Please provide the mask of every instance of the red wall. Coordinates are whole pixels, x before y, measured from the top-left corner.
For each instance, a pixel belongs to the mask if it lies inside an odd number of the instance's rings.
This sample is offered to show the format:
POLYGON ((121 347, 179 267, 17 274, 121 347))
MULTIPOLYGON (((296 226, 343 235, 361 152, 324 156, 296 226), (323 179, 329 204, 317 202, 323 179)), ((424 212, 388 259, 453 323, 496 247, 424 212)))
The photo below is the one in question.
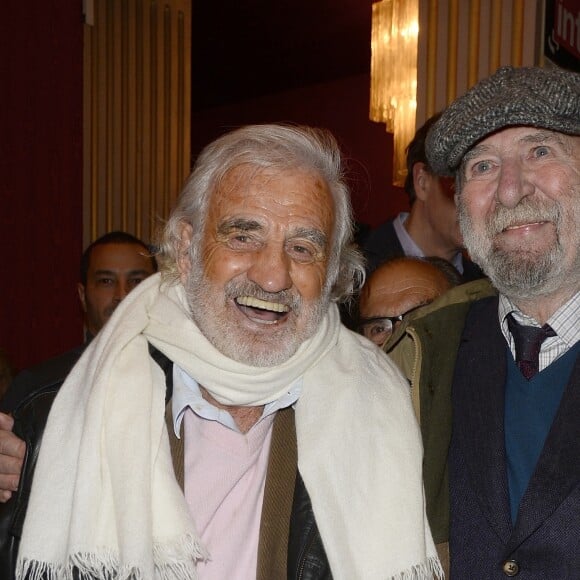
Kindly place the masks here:
MULTIPOLYGON (((0 21, 0 239, 3 255, 0 265, 0 347, 6 350, 17 368, 24 368, 79 344, 82 339, 82 319, 76 294, 79 261, 82 250, 82 72, 83 30, 80 0, 34 0, 30 2, 7 2, 0 21)), ((192 119, 192 151, 194 155, 208 142, 226 130, 246 123, 288 121, 327 127, 337 136, 349 160, 354 207, 359 221, 375 226, 407 205, 405 195, 391 184, 392 140, 381 125, 368 121, 368 74, 265 97, 222 108, 194 112, 192 119)))
POLYGON ((37 0, 32 2, 8 2, 3 4, 0 31, 0 244, 4 252, 0 265, 0 347, 5 348, 16 368, 22 368, 79 344, 82 338, 82 321, 76 295, 77 272, 82 246, 82 19, 80 0, 37 0))
POLYGON ((338 139, 349 161, 353 206, 358 221, 375 226, 407 206, 407 199, 402 189, 392 186, 392 162, 393 148, 392 135, 386 133, 384 125, 372 122, 368 119, 369 91, 370 80, 368 75, 362 75, 260 98, 229 106, 194 112, 192 118, 192 156, 196 156, 204 145, 227 130, 244 124, 286 121, 326 127, 332 131, 338 139))

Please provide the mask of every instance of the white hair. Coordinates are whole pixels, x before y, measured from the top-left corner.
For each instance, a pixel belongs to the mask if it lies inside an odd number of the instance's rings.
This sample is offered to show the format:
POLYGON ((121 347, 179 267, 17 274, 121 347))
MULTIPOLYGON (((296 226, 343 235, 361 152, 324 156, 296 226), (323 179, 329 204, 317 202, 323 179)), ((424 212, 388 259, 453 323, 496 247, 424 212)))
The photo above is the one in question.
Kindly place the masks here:
POLYGON ((333 300, 342 301, 352 295, 364 283, 364 259, 353 243, 353 222, 349 191, 344 179, 340 149, 335 139, 329 131, 310 127, 278 124, 263 124, 243 127, 226 134, 212 142, 202 151, 166 224, 162 236, 160 257, 166 279, 175 281, 178 277, 177 266, 181 232, 185 222, 193 227, 193 237, 189 252, 192 263, 196 263, 202 243, 211 198, 228 172, 242 165, 247 165, 262 169, 273 169, 283 171, 294 169, 306 169, 314 171, 324 179, 334 199, 335 222, 326 283, 333 300))

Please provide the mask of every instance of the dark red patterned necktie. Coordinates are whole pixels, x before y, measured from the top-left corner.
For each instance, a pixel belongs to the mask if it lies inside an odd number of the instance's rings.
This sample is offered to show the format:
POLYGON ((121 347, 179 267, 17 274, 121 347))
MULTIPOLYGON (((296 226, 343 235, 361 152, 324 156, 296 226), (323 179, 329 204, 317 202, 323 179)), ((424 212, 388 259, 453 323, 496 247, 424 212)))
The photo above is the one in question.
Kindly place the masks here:
POLYGON ((539 364, 539 355, 542 344, 547 337, 556 335, 555 331, 546 323, 541 327, 521 325, 510 314, 508 317, 508 326, 514 340, 516 355, 515 359, 518 367, 525 378, 529 380, 538 372, 539 364))

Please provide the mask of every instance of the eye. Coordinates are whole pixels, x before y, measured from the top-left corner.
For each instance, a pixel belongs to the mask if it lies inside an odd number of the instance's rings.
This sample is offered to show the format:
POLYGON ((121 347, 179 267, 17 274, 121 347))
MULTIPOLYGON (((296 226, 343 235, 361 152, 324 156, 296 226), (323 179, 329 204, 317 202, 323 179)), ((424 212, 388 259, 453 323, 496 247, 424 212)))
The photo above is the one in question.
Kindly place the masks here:
POLYGON ((535 147, 532 151, 532 155, 536 158, 540 158, 549 155, 550 151, 549 147, 545 146, 537 146, 539 147, 535 147))
POLYGON ((228 246, 235 250, 245 250, 250 249, 255 246, 257 242, 255 238, 251 235, 247 233, 240 232, 232 235, 228 239, 228 246))
POLYGON ((133 288, 135 287, 145 279, 145 277, 137 277, 129 279, 128 283, 131 288, 133 288))
POLYGON ((294 248, 293 249, 296 253, 306 255, 310 255, 312 254, 311 249, 301 245, 296 245, 292 247, 294 248))
POLYGON ((471 169, 472 173, 472 174, 476 175, 483 174, 487 172, 491 169, 492 165, 489 161, 483 160, 485 161, 480 161, 474 164, 471 169))
POLYGON ((365 331, 365 335, 368 337, 385 337, 391 334, 393 330, 393 322, 389 319, 382 319, 375 322, 366 326, 365 331))
POLYGON ((96 280, 96 284, 100 286, 111 286, 114 284, 114 280, 112 278, 108 278, 104 277, 105 278, 99 278, 96 280))
POLYGON ((300 263, 307 263, 311 262, 315 260, 318 253, 315 248, 311 245, 306 243, 298 242, 289 243, 287 251, 292 258, 294 260, 300 263))
POLYGON ((362 330, 363 335, 370 340, 376 344, 382 344, 389 338, 392 333, 393 329, 391 324, 389 320, 382 321, 378 321, 374 323, 364 326, 362 330))
POLYGON ((370 327, 370 331, 371 336, 375 336, 380 335, 385 333, 389 330, 385 324, 377 324, 370 327))

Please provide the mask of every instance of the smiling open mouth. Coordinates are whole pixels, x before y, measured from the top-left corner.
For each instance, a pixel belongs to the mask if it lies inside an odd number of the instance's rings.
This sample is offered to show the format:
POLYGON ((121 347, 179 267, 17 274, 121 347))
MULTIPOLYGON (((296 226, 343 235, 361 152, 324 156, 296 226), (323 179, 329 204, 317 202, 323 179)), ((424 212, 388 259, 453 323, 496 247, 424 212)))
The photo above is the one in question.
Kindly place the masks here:
POLYGON ((244 313, 247 317, 253 321, 265 324, 275 324, 286 318, 290 310, 289 306, 281 303, 266 301, 250 296, 240 296, 234 299, 240 311, 244 313))
POLYGON ((543 221, 536 221, 534 222, 530 222, 519 224, 515 224, 507 227, 502 231, 509 231, 516 230, 528 227, 531 227, 544 224, 549 222, 543 221))

